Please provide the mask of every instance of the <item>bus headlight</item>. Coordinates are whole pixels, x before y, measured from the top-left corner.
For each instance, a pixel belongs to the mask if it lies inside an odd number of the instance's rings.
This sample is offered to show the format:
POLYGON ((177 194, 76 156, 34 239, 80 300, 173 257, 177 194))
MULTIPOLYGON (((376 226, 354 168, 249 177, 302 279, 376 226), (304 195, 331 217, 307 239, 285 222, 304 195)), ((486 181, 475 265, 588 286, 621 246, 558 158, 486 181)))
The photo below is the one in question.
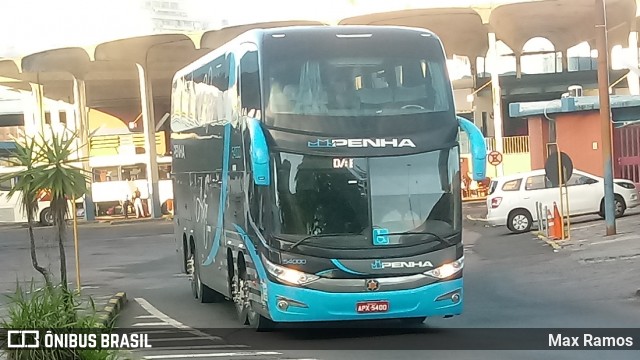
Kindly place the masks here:
POLYGON ((319 279, 319 276, 309 274, 293 269, 274 264, 269 261, 264 257, 262 258, 266 266, 267 271, 272 275, 278 279, 284 282, 294 285, 305 285, 318 279, 319 279))
POLYGON ((424 274, 440 279, 444 279, 450 277, 459 272, 463 268, 464 262, 464 256, 457 260, 443 265, 437 268, 428 271, 424 273, 424 274))

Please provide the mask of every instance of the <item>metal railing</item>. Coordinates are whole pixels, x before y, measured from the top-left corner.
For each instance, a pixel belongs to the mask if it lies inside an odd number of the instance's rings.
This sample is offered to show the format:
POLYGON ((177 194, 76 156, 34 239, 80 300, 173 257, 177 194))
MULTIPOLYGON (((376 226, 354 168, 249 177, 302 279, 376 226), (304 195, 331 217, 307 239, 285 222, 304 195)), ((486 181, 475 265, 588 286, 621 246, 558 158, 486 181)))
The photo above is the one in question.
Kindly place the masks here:
POLYGON ((538 229, 538 233, 548 238, 550 236, 549 227, 549 213, 550 215, 549 209, 545 204, 545 206, 540 202, 536 202, 537 221, 538 229))
MULTIPOLYGON (((99 156, 124 154, 131 151, 127 146, 133 146, 135 152, 135 148, 144 148, 145 144, 144 139, 144 134, 136 133, 135 134, 113 135, 107 135, 93 136, 90 140, 90 156, 99 156)), ((165 132, 158 132, 155 139, 157 154, 166 154, 165 132)))
MULTIPOLYGON (((503 154, 510 154, 527 153, 530 151, 529 144, 529 136, 514 136, 510 137, 503 137, 503 154)), ((464 132, 461 132, 460 141, 461 153, 466 154, 470 153, 469 143, 468 138, 464 132)), ((487 153, 496 149, 496 141, 494 137, 486 137, 485 140, 487 148, 487 153)))
MULTIPOLYGON (((529 136, 512 136, 510 137, 503 137, 503 154, 529 153, 529 136)), ((496 141, 494 137, 486 138, 487 148, 488 151, 492 151, 496 149, 496 141)))

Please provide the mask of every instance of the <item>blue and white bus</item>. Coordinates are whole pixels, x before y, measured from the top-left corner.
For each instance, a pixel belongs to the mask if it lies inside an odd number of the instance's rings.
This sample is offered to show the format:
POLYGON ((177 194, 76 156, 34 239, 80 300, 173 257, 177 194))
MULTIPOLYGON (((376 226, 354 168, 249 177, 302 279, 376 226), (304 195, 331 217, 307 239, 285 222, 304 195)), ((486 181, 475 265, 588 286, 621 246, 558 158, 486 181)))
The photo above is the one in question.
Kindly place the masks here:
POLYGON ((172 130, 175 234, 180 265, 190 276, 194 296, 201 302, 233 301, 241 324, 266 330, 278 323, 372 319, 400 319, 409 323, 422 323, 426 317, 450 317, 463 313, 463 253, 460 160, 458 137, 461 125, 475 144, 474 176, 484 179, 485 155, 484 138, 473 124, 456 116, 451 83, 448 77, 443 46, 437 36, 427 30, 400 27, 318 26, 250 30, 177 72, 173 81, 171 126, 172 130))

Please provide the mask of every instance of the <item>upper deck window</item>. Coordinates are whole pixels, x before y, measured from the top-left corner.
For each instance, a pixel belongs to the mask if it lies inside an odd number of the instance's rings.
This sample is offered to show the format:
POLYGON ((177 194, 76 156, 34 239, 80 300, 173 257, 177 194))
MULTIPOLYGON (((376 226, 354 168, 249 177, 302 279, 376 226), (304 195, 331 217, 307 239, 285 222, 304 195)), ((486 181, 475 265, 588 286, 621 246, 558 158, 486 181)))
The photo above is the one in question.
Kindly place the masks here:
POLYGON ((342 116, 361 116, 394 115, 448 111, 453 108, 450 88, 447 79, 444 57, 439 43, 434 39, 421 37, 414 33, 407 33, 402 37, 397 37, 390 42, 388 37, 330 37, 326 35, 310 38, 303 38, 301 34, 293 38, 271 39, 265 49, 265 93, 267 117, 282 114, 342 116))

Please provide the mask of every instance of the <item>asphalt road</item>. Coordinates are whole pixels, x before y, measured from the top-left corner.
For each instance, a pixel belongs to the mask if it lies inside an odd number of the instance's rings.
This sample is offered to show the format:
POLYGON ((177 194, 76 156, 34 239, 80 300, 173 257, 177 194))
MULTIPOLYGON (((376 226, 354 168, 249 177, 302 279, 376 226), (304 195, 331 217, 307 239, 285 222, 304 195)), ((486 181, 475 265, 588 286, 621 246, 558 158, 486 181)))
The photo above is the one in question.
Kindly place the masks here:
MULTIPOLYGON (((170 244, 173 240, 171 234, 173 227, 172 222, 161 221, 121 225, 95 224, 85 224, 79 227, 78 233, 80 254, 81 284, 92 295, 108 297, 117 291, 121 285, 137 286, 146 284, 147 274, 136 274, 136 266, 146 266, 153 263, 156 257, 162 258, 165 254, 155 254, 153 250, 156 243, 170 244), (141 283, 136 279, 141 276, 141 283)), ((41 275, 32 268, 29 250, 28 233, 26 228, 0 228, 0 307, 9 300, 4 296, 15 291, 17 282, 28 288, 32 279, 36 288, 42 285, 41 275)), ((34 230, 39 264, 47 268, 59 280, 59 251, 53 227, 39 227, 34 230)), ((69 228, 65 245, 66 249, 68 280, 75 288, 75 257, 72 228, 69 228)))
MULTIPOLYGON (((468 225, 465 229, 465 243, 467 250, 465 265, 465 313, 460 317, 449 319, 428 319, 425 324, 414 328, 398 328, 397 324, 386 322, 341 325, 331 330, 320 333, 308 326, 295 326, 270 333, 253 333, 239 329, 231 303, 199 304, 192 298, 188 280, 178 270, 170 224, 140 224, 142 225, 100 226, 81 228, 82 271, 87 283, 102 290, 126 291, 130 302, 120 315, 118 326, 151 333, 167 338, 165 345, 134 353, 149 359, 178 359, 189 358, 212 359, 228 358, 233 359, 404 359, 427 358, 460 359, 561 359, 622 358, 637 359, 637 352, 501 351, 458 351, 394 350, 424 347, 429 343, 438 345, 467 336, 480 335, 475 344, 480 348, 485 340, 516 344, 524 335, 515 331, 469 333, 459 332, 459 328, 496 328, 637 327, 640 322, 640 301, 633 296, 640 284, 631 283, 633 273, 638 274, 638 265, 632 260, 584 264, 571 252, 554 253, 549 246, 528 234, 510 236, 504 228, 488 228, 481 225, 468 225), (182 338, 177 344, 172 338, 182 338)), ((6 232, 0 231, 0 269, 2 290, 11 289, 16 275, 30 271, 26 243, 18 238, 25 230, 6 232)))

